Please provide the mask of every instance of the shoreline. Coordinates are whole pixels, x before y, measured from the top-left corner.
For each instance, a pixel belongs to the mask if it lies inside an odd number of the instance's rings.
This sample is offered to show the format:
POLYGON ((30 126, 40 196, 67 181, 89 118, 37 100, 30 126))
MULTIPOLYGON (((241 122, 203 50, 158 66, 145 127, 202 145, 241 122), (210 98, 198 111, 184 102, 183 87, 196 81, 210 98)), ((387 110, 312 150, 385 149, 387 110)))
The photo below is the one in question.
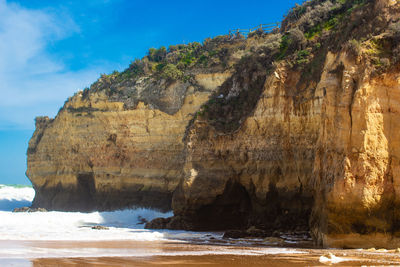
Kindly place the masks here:
POLYGON ((276 266, 302 266, 307 265, 311 266, 329 264, 337 264, 341 266, 360 265, 400 265, 400 254, 393 250, 375 250, 353 249, 344 250, 338 249, 320 249, 258 246, 245 245, 197 244, 190 242, 157 241, 153 242, 129 241, 0 241, 0 265, 5 266, 13 265, 22 266, 74 266, 78 265, 93 266, 194 266, 202 265, 213 266, 263 266, 267 263, 276 266))

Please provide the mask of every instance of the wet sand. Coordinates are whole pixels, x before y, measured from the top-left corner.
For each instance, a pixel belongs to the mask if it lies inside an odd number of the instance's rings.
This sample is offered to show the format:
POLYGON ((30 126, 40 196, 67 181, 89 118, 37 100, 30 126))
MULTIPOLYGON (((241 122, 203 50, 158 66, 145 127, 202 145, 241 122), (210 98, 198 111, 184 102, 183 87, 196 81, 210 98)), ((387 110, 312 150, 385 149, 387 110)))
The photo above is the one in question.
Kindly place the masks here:
POLYGON ((233 266, 295 266, 318 265, 318 260, 308 261, 304 261, 300 259, 282 259, 263 256, 250 256, 206 255, 204 256, 186 256, 164 257, 134 258, 92 258, 84 259, 80 258, 74 259, 41 259, 32 261, 33 266, 95 266, 174 266, 178 267, 191 266, 220 266, 224 267, 233 266))
POLYGON ((61 241, 0 241, 0 262, 0 266, 322 266, 333 265, 337 266, 386 265, 400 265, 400 253, 393 250, 388 251, 384 250, 351 250, 296 248, 284 248, 247 245, 196 244, 183 242, 162 242, 158 241, 152 242, 123 241, 89 242, 61 241), (16 248, 15 252, 8 255, 4 252, 3 248, 11 249, 16 248), (330 252, 333 256, 328 256, 330 252))
POLYGON ((283 255, 246 256, 232 255, 214 255, 192 256, 165 256, 143 257, 120 257, 114 258, 110 257, 98 258, 74 258, 38 259, 32 260, 32 266, 122 266, 194 266, 221 266, 225 267, 232 266, 325 266, 329 265, 344 266, 360 266, 364 265, 371 266, 378 266, 387 265, 391 266, 400 264, 400 260, 380 255, 379 257, 370 255, 362 257, 358 256, 351 260, 340 262, 336 263, 328 262, 324 263, 319 261, 320 254, 302 255, 283 255))

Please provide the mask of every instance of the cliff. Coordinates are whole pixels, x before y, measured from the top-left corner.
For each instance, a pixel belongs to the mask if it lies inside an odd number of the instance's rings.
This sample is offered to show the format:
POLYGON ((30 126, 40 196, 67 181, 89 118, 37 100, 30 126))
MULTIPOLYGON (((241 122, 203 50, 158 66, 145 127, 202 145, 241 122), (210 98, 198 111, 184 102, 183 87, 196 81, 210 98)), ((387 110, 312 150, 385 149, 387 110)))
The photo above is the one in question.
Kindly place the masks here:
POLYGON ((42 117, 36 118, 36 130, 29 144, 27 174, 37 192, 32 207, 43 207, 47 209, 72 211, 109 210, 137 206, 150 207, 170 211, 172 194, 179 182, 184 161, 184 144, 182 140, 187 126, 201 106, 208 100, 209 95, 231 75, 231 67, 246 47, 246 40, 231 38, 228 44, 223 38, 215 38, 202 45, 196 43, 170 48, 171 52, 167 53, 164 49, 151 49, 148 56, 141 60, 134 61, 128 69, 121 73, 115 72, 109 75, 104 75, 93 85, 69 98, 54 120, 42 117), (184 64, 184 72, 175 66, 184 64), (219 59, 223 54, 223 63, 219 59))
POLYGON ((206 230, 245 229, 252 226, 267 230, 310 230, 317 245, 328 247, 399 247, 398 179, 399 101, 400 3, 391 0, 339 1, 319 1, 313 0, 291 9, 280 28, 269 34, 258 31, 246 37, 221 37, 197 47, 189 65, 178 65, 187 59, 187 48, 171 48, 158 63, 159 50, 151 50, 146 58, 134 64, 135 76, 129 80, 121 73, 103 77, 89 89, 70 98, 54 120, 38 118, 36 131, 29 144, 27 173, 37 192, 33 205, 53 209, 81 210, 122 208, 136 205, 164 209, 173 208, 175 217, 150 223, 147 227, 164 227, 173 229, 206 230), (210 50, 210 42, 219 53, 217 57, 210 50), (205 68, 204 57, 209 65, 205 68), (138 75, 137 66, 142 67, 138 75))

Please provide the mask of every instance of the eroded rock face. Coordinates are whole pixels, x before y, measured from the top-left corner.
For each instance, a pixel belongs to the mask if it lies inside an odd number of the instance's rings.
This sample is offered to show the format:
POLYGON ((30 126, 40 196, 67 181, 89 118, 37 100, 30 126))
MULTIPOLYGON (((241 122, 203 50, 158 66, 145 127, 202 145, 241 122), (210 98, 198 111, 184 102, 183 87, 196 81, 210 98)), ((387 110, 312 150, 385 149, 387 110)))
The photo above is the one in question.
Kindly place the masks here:
POLYGON ((126 109, 126 103, 113 101, 103 92, 92 93, 88 96, 77 94, 67 102, 54 120, 39 117, 36 121, 36 130, 29 144, 27 174, 33 184, 36 191, 33 207, 42 207, 53 210, 105 210, 139 206, 170 210, 172 193, 178 185, 184 160, 183 151, 184 145, 182 140, 188 123, 199 108, 224 79, 229 78, 229 73, 214 73, 197 78, 199 82, 206 81, 207 88, 177 82, 158 89, 164 97, 159 98, 156 104, 158 108, 153 107, 145 89, 141 98, 149 104, 139 101, 134 109, 126 109))
POLYGON ((314 168, 316 201, 311 222, 315 239, 319 244, 328 247, 398 247, 400 243, 398 237, 399 225, 398 202, 399 165, 400 117, 400 79, 397 67, 379 76, 371 77, 367 67, 347 58, 345 54, 329 55, 321 82, 326 90, 326 96, 323 105, 324 114, 317 144, 315 164, 314 168), (336 72, 328 71, 333 69, 339 70, 336 72))

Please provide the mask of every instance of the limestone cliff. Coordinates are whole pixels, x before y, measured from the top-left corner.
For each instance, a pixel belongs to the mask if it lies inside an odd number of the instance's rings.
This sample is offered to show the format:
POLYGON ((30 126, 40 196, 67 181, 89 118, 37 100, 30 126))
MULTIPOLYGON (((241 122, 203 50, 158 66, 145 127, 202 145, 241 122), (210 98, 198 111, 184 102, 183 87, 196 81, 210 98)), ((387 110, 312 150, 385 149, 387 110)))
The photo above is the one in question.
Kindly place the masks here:
POLYGON ((33 205, 53 209, 83 210, 123 208, 136 205, 166 209, 173 208, 175 217, 150 223, 147 227, 163 227, 175 229, 214 230, 255 227, 263 229, 298 230, 310 229, 316 244, 331 247, 398 247, 400 234, 399 215, 399 127, 400 79, 400 2, 391 0, 312 0, 292 9, 278 30, 268 33, 257 31, 246 38, 227 36, 206 41, 202 46, 194 45, 170 48, 167 52, 163 50, 150 50, 146 58, 133 64, 126 72, 103 77, 89 89, 77 94, 68 100, 55 119, 41 118, 36 119, 37 127, 28 149, 28 173, 37 193, 33 205))
POLYGON ((188 124, 199 109, 208 99, 209 95, 231 75, 230 66, 238 60, 236 54, 241 52, 240 45, 245 44, 244 40, 232 40, 227 44, 215 38, 202 47, 195 44, 190 44, 161 55, 171 62, 167 64, 157 59, 148 60, 153 54, 140 61, 136 61, 124 72, 104 75, 88 89, 80 92, 67 100, 55 119, 40 117, 36 119, 36 130, 29 144, 27 174, 37 192, 32 206, 58 210, 107 210, 138 206, 151 207, 163 210, 170 210, 172 194, 179 182, 184 161, 184 144, 182 140, 188 124), (208 63, 206 68, 203 63, 187 67, 184 73, 172 64, 189 52, 208 54, 207 50, 214 49, 216 55, 207 57, 208 63), (232 56, 224 59, 226 63, 225 67, 221 67, 218 57, 220 46, 232 52, 232 56), (174 56, 178 59, 168 59, 174 56))
MULTIPOLYGON (((222 133, 210 126, 201 119, 196 120, 190 130, 187 142, 187 153, 184 168, 184 179, 174 197, 173 206, 175 215, 182 216, 188 229, 227 229, 255 225, 259 227, 291 230, 308 229, 308 217, 313 203, 311 191, 309 186, 314 160, 313 148, 318 138, 318 132, 320 125, 320 116, 323 93, 321 89, 311 95, 306 91, 301 92, 293 85, 298 84, 300 76, 298 72, 288 70, 285 65, 278 65, 261 86, 262 92, 252 114, 248 116, 235 132, 222 133), (296 103, 295 95, 306 100, 296 103)), ((256 72, 247 74, 254 77, 256 72)))

